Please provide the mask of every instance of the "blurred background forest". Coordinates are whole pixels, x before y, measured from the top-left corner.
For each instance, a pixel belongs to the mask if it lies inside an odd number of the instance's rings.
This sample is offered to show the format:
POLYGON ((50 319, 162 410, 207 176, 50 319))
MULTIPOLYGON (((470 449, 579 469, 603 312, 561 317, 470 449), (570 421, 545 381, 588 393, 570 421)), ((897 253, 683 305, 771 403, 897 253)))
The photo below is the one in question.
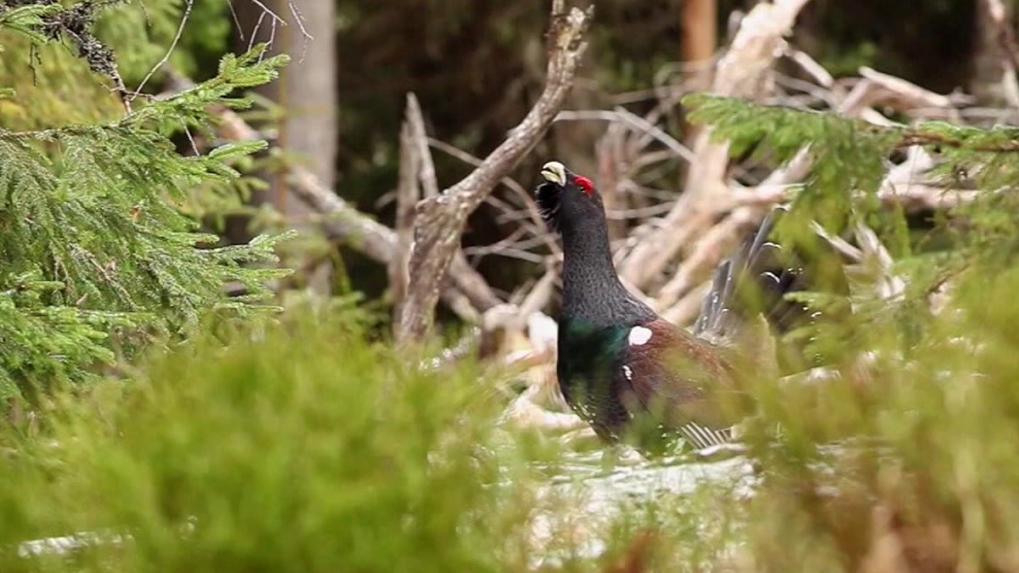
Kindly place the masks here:
MULTIPOLYGON (((309 43, 293 25, 281 29, 277 46, 304 60, 293 63, 265 94, 279 104, 288 120, 282 124, 279 143, 309 165, 343 197, 392 226, 399 167, 399 134, 407 92, 417 95, 431 137, 475 157, 484 157, 526 113, 540 92, 544 77, 544 40, 541 34, 549 3, 415 2, 296 2, 315 41, 309 43)), ((807 4, 793 32, 792 44, 811 55, 834 76, 855 76, 860 66, 870 66, 943 94, 958 90, 979 95, 988 106, 1000 103, 1000 44, 978 0, 922 0, 894 3, 871 0, 848 2, 823 0, 807 4)), ((565 108, 581 110, 626 109, 642 117, 664 101, 663 126, 681 142, 687 127, 678 96, 710 86, 710 60, 731 37, 742 13, 753 7, 753 1, 713 0, 636 2, 608 0, 599 3, 583 67, 565 108)), ((473 214, 463 240, 468 256, 495 289, 509 293, 541 269, 540 257, 497 247, 518 229, 514 220, 507 221, 505 204, 520 206, 510 189, 500 188, 493 199, 473 214)), ((610 124, 601 117, 559 122, 512 175, 529 190, 541 163, 556 157, 579 172, 603 176, 596 147, 610 124)), ((352 287, 375 299, 381 296, 388 284, 385 268, 345 249, 340 262, 352 287)), ((258 6, 237 2, 238 19, 222 49, 243 47, 262 14, 258 6)), ((682 184, 686 166, 675 160, 644 176, 641 185, 675 193, 682 184)), ((440 189, 454 184, 474 167, 460 158, 439 150, 433 152, 440 189)), ((302 208, 280 184, 271 201, 288 216, 301 218, 302 208)), ((789 73, 791 82, 804 75, 787 63, 779 71, 789 73)), ((267 40, 270 32, 264 22, 258 39, 267 40)), ((278 14, 290 15, 286 7, 277 7, 278 14)))
MULTIPOLYGON (((157 0, 108 10, 95 33, 114 49, 127 83, 141 79, 175 34, 184 7, 191 14, 169 59, 175 71, 198 81, 211 77, 221 56, 264 40, 295 58, 279 80, 259 90, 266 100, 246 117, 283 151, 259 163, 261 175, 271 186, 254 194, 250 206, 272 205, 277 215, 258 210, 254 228, 313 220, 316 215, 291 193, 278 162, 300 162, 357 208, 392 227, 396 208, 394 193, 398 183, 400 130, 407 93, 413 92, 420 103, 429 136, 439 143, 433 154, 440 189, 453 184, 474 168, 465 157, 484 157, 524 115, 540 93, 544 75, 544 24, 549 3, 494 3, 459 1, 336 2, 309 0, 267 5, 279 16, 268 17, 259 2, 157 0)), ((969 105, 994 106, 1002 102, 999 34, 979 0, 920 0, 904 2, 817 0, 804 7, 790 41, 836 77, 854 77, 862 65, 902 78, 939 93, 963 92, 977 96, 969 105)), ((688 130, 679 96, 710 86, 710 62, 733 34, 740 18, 755 1, 705 0, 639 2, 607 0, 599 2, 582 70, 565 108, 577 110, 611 110, 619 106, 641 117, 659 107, 663 126, 679 142, 688 130)), ((0 66, 0 81, 18 87, 24 103, 0 101, 0 122, 9 127, 33 127, 112 116, 120 109, 73 58, 63 55, 35 59, 27 50, 8 49, 0 66)), ((467 256, 497 292, 508 293, 541 270, 542 256, 510 247, 519 225, 506 211, 520 209, 520 198, 505 186, 472 215, 463 239, 467 256)), ((300 285, 315 280, 318 292, 355 289, 374 301, 383 299, 388 283, 386 268, 352 248, 334 249, 323 240, 301 241, 300 285), (326 261, 333 273, 308 274, 326 261)), ((580 115, 555 124, 549 134, 512 175, 526 189, 533 184, 538 165, 556 157, 582 173, 605 175, 596 150, 610 123, 604 117, 580 115)), ((640 185, 666 201, 679 190, 687 166, 677 158, 641 175, 640 185)), ((251 210, 227 214, 226 226, 214 229, 238 241, 251 235, 251 210)), ((784 93, 801 89, 804 73, 789 62, 780 62, 778 70, 784 93)), ((773 101, 797 102, 776 92, 773 101)), ((628 225, 621 215, 613 224, 628 225)))
POLYGON ((0 0, 0 398, 7 404, 0 434, 0 563, 11 571, 747 571, 1019 571, 1019 388, 1019 239, 1019 91, 1016 5, 1008 0, 597 0, 589 27, 584 11, 548 16, 554 3, 426 0, 0 0), (835 358, 823 377, 776 381, 763 371, 746 371, 741 444, 651 462, 604 450, 559 394, 554 365, 561 248, 536 212, 531 190, 550 158, 596 180, 606 204, 609 234, 621 279, 668 320, 686 326, 696 317, 717 263, 779 202, 793 205, 790 230, 824 238, 852 280, 849 294, 800 293, 852 314, 809 335, 835 358), (504 140, 533 137, 488 181, 458 187, 504 140), (452 237, 448 276, 409 253, 441 254, 441 238, 452 237), (434 304, 419 287, 435 279, 441 337, 427 336, 434 304), (518 127, 531 110, 543 105, 550 127, 518 127), (465 198, 463 236, 457 218, 429 217, 465 198))

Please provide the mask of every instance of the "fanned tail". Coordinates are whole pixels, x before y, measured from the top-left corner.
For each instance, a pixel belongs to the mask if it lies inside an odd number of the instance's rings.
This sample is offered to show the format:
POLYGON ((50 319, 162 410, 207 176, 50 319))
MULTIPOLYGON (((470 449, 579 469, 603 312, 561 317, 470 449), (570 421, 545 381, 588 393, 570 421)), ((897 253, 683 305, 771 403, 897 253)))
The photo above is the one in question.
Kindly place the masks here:
MULTIPOLYGON (((816 320, 832 318, 802 302, 787 300, 786 294, 804 291, 819 291, 844 295, 849 292, 847 279, 843 273, 840 256, 830 244, 819 237, 810 247, 809 252, 799 248, 787 248, 772 239, 771 235, 777 222, 787 210, 775 207, 766 217, 758 229, 749 235, 735 255, 721 264, 716 270, 711 288, 702 305, 701 311, 693 329, 697 336, 719 343, 733 340, 754 316, 761 316, 777 334, 783 334, 816 320)), ((791 357, 784 350, 780 361, 785 369, 789 369, 791 357)), ((805 364, 816 362, 813 358, 795 361, 805 364)))
POLYGON ((729 427, 721 429, 714 429, 703 426, 694 422, 690 422, 680 427, 679 432, 687 443, 697 450, 702 450, 713 447, 721 446, 732 442, 735 438, 735 427, 729 427))

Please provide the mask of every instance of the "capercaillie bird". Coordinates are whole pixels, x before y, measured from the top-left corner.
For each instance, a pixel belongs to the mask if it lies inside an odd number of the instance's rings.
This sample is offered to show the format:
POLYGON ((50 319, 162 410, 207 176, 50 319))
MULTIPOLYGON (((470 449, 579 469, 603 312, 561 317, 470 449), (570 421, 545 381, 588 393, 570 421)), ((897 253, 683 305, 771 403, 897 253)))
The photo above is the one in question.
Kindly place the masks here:
POLYGON ((680 437, 697 449, 730 441, 734 419, 730 421, 718 402, 720 394, 740 394, 732 349, 710 341, 732 336, 742 323, 739 292, 752 283, 763 318, 770 324, 787 329, 800 318, 814 319, 819 314, 800 304, 784 300, 784 293, 804 288, 805 273, 782 257, 781 247, 767 238, 772 230, 773 216, 769 216, 738 253, 719 267, 692 333, 680 328, 661 317, 624 287, 614 268, 601 196, 590 179, 569 171, 561 162, 546 162, 540 173, 544 180, 535 190, 535 198, 546 224, 560 235, 564 254, 556 368, 560 389, 569 406, 606 442, 626 441, 647 452, 657 452, 680 437))

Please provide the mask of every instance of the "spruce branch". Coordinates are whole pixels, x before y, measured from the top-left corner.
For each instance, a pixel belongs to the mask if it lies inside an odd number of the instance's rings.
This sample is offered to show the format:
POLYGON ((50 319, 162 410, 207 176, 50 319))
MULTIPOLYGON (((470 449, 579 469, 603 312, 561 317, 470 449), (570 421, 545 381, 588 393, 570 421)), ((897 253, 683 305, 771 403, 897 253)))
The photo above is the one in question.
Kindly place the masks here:
POLYGON ((229 164, 265 145, 259 141, 223 147, 201 156, 181 156, 168 136, 183 124, 200 126, 210 118, 204 109, 211 104, 242 106, 243 102, 226 97, 236 87, 268 80, 282 60, 255 62, 257 54, 225 60, 220 76, 176 97, 150 102, 116 121, 100 125, 75 125, 37 131, 0 131, 0 251, 5 253, 0 281, 0 387, 9 379, 19 388, 42 389, 51 381, 81 382, 90 378, 96 366, 130 354, 114 354, 112 333, 138 347, 156 334, 174 337, 187 336, 209 314, 253 317, 273 310, 264 303, 273 294, 264 284, 289 272, 275 267, 275 245, 287 236, 258 237, 249 244, 213 249, 219 237, 197 232, 199 223, 182 209, 192 189, 208 182, 229 182, 239 174, 229 164), (228 299, 223 289, 228 282, 244 285, 245 295, 228 299))
POLYGON ((35 22, 39 34, 49 40, 56 41, 63 37, 68 39, 77 48, 78 56, 86 62, 92 72, 109 78, 114 84, 113 90, 119 97, 127 113, 132 111, 130 94, 121 76, 117 67, 115 54, 92 33, 91 29, 102 10, 114 5, 122 3, 126 0, 86 0, 65 8, 60 6, 57 0, 20 0, 14 4, 24 7, 32 5, 49 8, 36 13, 40 15, 39 21, 35 22))
POLYGON ((715 132, 714 137, 720 141, 725 140, 735 147, 734 153, 739 153, 763 141, 769 143, 781 159, 788 159, 799 147, 821 139, 835 130, 853 133, 856 137, 868 140, 868 148, 881 152, 918 146, 962 149, 973 152, 996 154, 1010 154, 1019 152, 1019 127, 998 127, 986 130, 937 120, 921 121, 909 126, 892 122, 881 125, 828 112, 798 109, 786 106, 757 104, 743 99, 704 94, 691 94, 683 99, 683 104, 691 109, 690 119, 697 123, 710 124, 715 132))

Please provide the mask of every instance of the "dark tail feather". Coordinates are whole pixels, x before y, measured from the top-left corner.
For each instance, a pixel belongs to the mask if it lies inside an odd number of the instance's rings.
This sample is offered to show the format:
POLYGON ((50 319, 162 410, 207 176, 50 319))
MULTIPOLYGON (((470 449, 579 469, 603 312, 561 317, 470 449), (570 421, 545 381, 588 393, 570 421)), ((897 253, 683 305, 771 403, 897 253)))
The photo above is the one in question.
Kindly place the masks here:
POLYGON ((723 336, 727 332, 729 325, 729 310, 727 304, 731 297, 731 292, 734 281, 732 279, 732 260, 725 260, 716 270, 711 289, 702 304, 701 310, 693 328, 695 335, 712 337, 723 336))
MULTIPOLYGON (((822 313, 800 302, 785 300, 786 293, 809 290, 848 295, 848 281, 843 273, 840 256, 829 243, 819 237, 809 248, 787 248, 772 239, 771 235, 778 220, 786 212, 784 208, 775 208, 766 217, 758 229, 747 237, 736 254, 717 268, 711 288, 702 305, 701 312, 694 326, 694 333, 710 340, 732 340, 749 317, 761 313, 776 334, 783 334, 822 318, 822 313)), ((789 357, 784 350, 781 362, 788 367, 789 357)))
POLYGON ((743 277, 756 276, 763 295, 779 288, 783 280, 789 281, 787 270, 773 264, 780 247, 767 239, 773 230, 779 208, 767 215, 758 229, 748 236, 734 256, 720 264, 715 273, 711 288, 702 305, 701 311, 694 326, 694 334, 711 338, 728 338, 739 324, 747 309, 746 301, 736 304, 737 285, 745 282, 743 277))

